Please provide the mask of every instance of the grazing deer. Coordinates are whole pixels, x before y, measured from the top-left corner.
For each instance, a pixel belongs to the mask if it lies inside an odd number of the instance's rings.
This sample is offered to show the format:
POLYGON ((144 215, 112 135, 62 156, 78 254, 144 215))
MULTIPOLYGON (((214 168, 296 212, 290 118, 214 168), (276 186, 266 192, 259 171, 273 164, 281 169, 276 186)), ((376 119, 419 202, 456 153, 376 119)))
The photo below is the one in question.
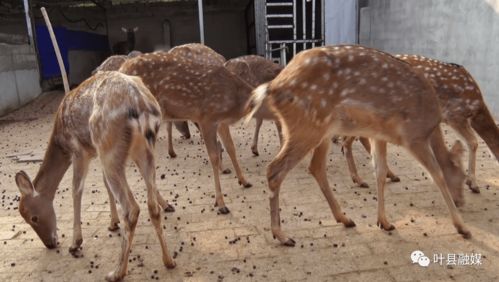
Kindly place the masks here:
MULTIPOLYGON (((251 86, 256 87, 261 84, 268 82, 276 77, 282 69, 281 65, 276 64, 271 61, 260 56, 251 55, 231 59, 224 64, 226 68, 237 75, 251 86)), ((259 133, 263 120, 274 120, 278 131, 281 142, 281 128, 276 116, 264 105, 252 116, 256 119, 256 124, 251 151, 255 156, 259 156, 258 147, 258 139, 259 133)))
POLYGON ((66 95, 62 101, 57 112, 51 137, 43 162, 33 182, 24 171, 17 173, 15 179, 21 194, 19 210, 26 222, 31 225, 47 248, 53 249, 57 246, 56 218, 53 205, 54 196, 61 180, 69 166, 73 164, 73 196, 74 218, 73 242, 69 250, 73 255, 77 254, 82 243, 81 220, 81 199, 90 160, 98 156, 102 164, 104 177, 104 183, 108 191, 113 215, 111 227, 118 223, 114 198, 121 204, 125 232, 119 261, 115 270, 107 275, 106 279, 110 281, 120 280, 126 275, 129 253, 139 213, 139 207, 128 185, 125 174, 126 160, 130 158, 134 161, 146 183, 149 213, 161 245, 163 262, 169 268, 174 267, 175 263, 169 254, 161 225, 161 209, 160 204, 167 205, 158 192, 155 181, 154 147, 161 119, 160 107, 158 103, 139 78, 130 76, 117 72, 98 72, 66 95))
POLYGON ((356 224, 343 213, 337 201, 331 192, 326 173, 326 160, 332 135, 361 136, 372 138, 372 148, 378 188, 378 225, 386 230, 391 230, 395 227, 387 220, 384 207, 384 189, 387 171, 386 166, 386 142, 402 145, 426 168, 439 188, 450 211, 453 222, 458 231, 465 238, 470 238, 471 234, 464 224, 453 201, 461 201, 465 175, 460 164, 461 145, 458 141, 449 152, 445 146, 440 127, 441 113, 434 90, 422 74, 413 70, 411 66, 386 53, 365 47, 347 45, 316 48, 304 51, 295 56, 286 68, 272 82, 260 86, 254 90, 247 107, 251 112, 248 118, 264 103, 268 103, 278 116, 283 128, 284 143, 278 154, 269 165, 267 171, 268 186, 271 191, 270 204, 272 233, 283 245, 294 246, 296 242, 287 236, 281 229, 279 205, 279 189, 286 175, 309 151, 313 150, 313 156, 309 168, 326 198, 336 220, 351 228, 356 224))
POLYGON ((135 47, 135 34, 138 30, 138 27, 131 28, 127 28, 123 27, 121 29, 126 35, 126 41, 120 41, 114 44, 113 47, 113 54, 118 55, 126 55, 133 51, 135 47))
MULTIPOLYGON (((436 92, 439 104, 442 110, 442 121, 452 127, 458 134, 464 138, 467 144, 469 153, 468 166, 468 172, 466 183, 473 192, 479 193, 480 189, 476 182, 475 170, 476 166, 476 152, 478 144, 473 128, 485 142, 498 161, 499 161, 499 130, 485 103, 478 85, 474 79, 464 67, 456 64, 447 63, 417 55, 395 55, 395 57, 408 63, 415 69, 422 72, 425 77, 429 80, 436 92)), ((351 153, 346 155, 351 175, 353 179, 357 178, 358 183, 365 183, 360 178, 357 173, 351 152, 352 138, 348 138, 344 144, 346 151, 351 153)), ((360 138, 361 141, 365 142, 365 138, 360 138)))
POLYGON ((156 52, 140 56, 125 62, 119 70, 124 73, 141 77, 145 84, 151 91, 161 105, 164 119, 168 121, 190 120, 198 124, 205 143, 213 170, 215 183, 216 201, 215 205, 219 207, 219 212, 223 214, 229 213, 229 209, 225 205, 221 189, 218 169, 220 160, 219 147, 217 143, 217 131, 230 157, 240 184, 247 188, 252 186, 246 180, 238 163, 233 142, 229 130, 229 125, 237 121, 246 114, 245 105, 250 96, 252 88, 239 78, 227 70, 224 66, 210 63, 213 58, 205 57, 199 61, 197 48, 210 48, 199 45, 183 47, 186 54, 180 56, 172 52, 156 52))

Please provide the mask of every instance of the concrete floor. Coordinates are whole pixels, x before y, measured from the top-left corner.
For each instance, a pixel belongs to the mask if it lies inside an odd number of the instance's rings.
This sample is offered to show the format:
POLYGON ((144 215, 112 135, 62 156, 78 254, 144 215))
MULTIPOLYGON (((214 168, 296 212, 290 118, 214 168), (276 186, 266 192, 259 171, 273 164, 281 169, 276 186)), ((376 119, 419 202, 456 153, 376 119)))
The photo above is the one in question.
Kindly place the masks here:
MULTIPOLYGON (((252 157, 250 146, 253 126, 233 125, 232 130, 240 161, 252 188, 244 189, 238 185, 234 173, 221 176, 222 187, 231 215, 218 215, 213 207, 214 187, 211 167, 203 144, 195 131, 191 140, 182 140, 176 131, 174 141, 178 157, 170 160, 167 154, 164 125, 157 145, 158 185, 161 193, 175 205, 176 213, 166 215, 164 223, 170 250, 175 256, 178 268, 169 270, 162 266, 159 244, 148 218, 144 184, 132 163, 127 168, 128 180, 141 206, 141 212, 129 264, 128 281, 141 281, 149 279, 176 281, 267 281, 327 281, 331 280, 350 281, 499 281, 499 165, 481 141, 477 161, 477 179, 483 193, 476 195, 465 189, 466 205, 460 209, 465 222, 474 234, 472 240, 465 240, 455 231, 440 193, 417 163, 401 148, 389 146, 389 161, 394 172, 400 176, 401 182, 387 184, 386 201, 387 215, 397 229, 388 233, 376 227, 376 191, 370 159, 357 142, 354 146, 359 172, 372 188, 364 189, 355 187, 351 181, 338 145, 333 146, 328 165, 329 180, 343 209, 358 225, 352 229, 346 229, 334 221, 328 206, 314 179, 307 173, 308 158, 291 171, 281 189, 281 201, 283 229, 298 242, 295 248, 281 247, 271 234, 265 167, 278 151, 278 139, 273 125, 265 123, 261 132, 260 157, 252 157), (447 265, 447 255, 481 254, 481 265, 447 265), (419 249, 431 260, 427 268, 412 263, 410 254, 419 249), (443 255, 443 264, 434 263, 434 255, 443 255)), ((121 244, 119 232, 108 232, 109 215, 107 194, 103 185, 99 161, 93 161, 86 183, 82 208, 84 258, 74 259, 67 251, 71 243, 72 229, 71 171, 67 173, 60 185, 55 201, 59 232, 60 247, 56 250, 46 249, 31 228, 23 220, 17 210, 19 193, 14 181, 14 174, 22 169, 34 178, 40 163, 18 163, 7 157, 13 154, 44 151, 52 126, 53 114, 61 98, 60 92, 43 96, 28 106, 0 119, 0 281, 99 281, 114 267, 121 244)), ((447 141, 452 142, 456 136, 445 127, 447 141)), ((231 167, 225 156, 224 165, 231 167)))

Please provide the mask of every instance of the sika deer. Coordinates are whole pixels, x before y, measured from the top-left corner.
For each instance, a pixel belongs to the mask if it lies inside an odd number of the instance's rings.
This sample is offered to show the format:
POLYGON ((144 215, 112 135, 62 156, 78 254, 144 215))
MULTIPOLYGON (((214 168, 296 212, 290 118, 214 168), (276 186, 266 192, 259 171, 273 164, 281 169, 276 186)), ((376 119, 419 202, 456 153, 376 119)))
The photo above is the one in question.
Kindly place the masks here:
MULTIPOLYGON (((194 60, 198 62, 198 63, 216 66, 223 66, 226 60, 223 56, 219 54, 210 48, 208 48, 204 45, 196 43, 191 43, 174 47, 168 52, 176 56, 185 57, 189 60, 194 60)), ((168 153, 171 158, 175 158, 177 156, 173 148, 172 122, 167 122, 168 148, 168 153)), ((176 128, 186 139, 190 138, 190 133, 187 121, 175 121, 174 124, 176 128)), ((220 170, 226 173, 230 173, 230 170, 223 170, 220 163, 220 170)), ((220 151, 221 151, 221 147, 219 143, 217 143, 220 151)))
MULTIPOLYGON (((436 92, 439 104, 442 110, 442 122, 446 123, 450 126, 460 135, 464 138, 467 144, 469 153, 468 172, 466 183, 473 192, 480 193, 479 187, 476 182, 475 170, 476 164, 476 152, 478 145, 477 140, 473 132, 472 128, 480 135, 496 158, 499 161, 499 130, 484 101, 479 87, 474 79, 464 67, 456 64, 447 63, 417 55, 395 55, 395 57, 408 63, 415 69, 423 72, 424 76, 429 80, 436 92)), ((363 183, 357 173, 352 155, 347 153, 346 155, 351 175, 353 179, 357 178, 359 183, 363 183)), ((345 144, 346 151, 351 153, 351 142, 353 141, 350 137, 345 144)))
POLYGON ((462 236, 470 239, 471 233, 465 226, 453 200, 462 200, 462 186, 465 176, 460 164, 459 155, 462 148, 458 141, 451 151, 447 151, 440 128, 441 114, 434 91, 423 75, 413 70, 411 66, 383 52, 360 46, 336 46, 309 49, 296 55, 285 69, 272 82, 260 86, 254 91, 247 106, 251 111, 249 118, 264 103, 268 103, 278 116, 283 128, 284 143, 279 153, 269 165, 267 171, 268 184, 271 191, 270 202, 272 234, 284 245, 295 246, 295 241, 287 236, 281 229, 279 205, 279 189, 286 175, 309 151, 313 150, 313 156, 309 168, 326 198, 336 220, 351 228, 356 224, 342 212, 340 206, 331 192, 326 173, 326 159, 332 135, 361 136, 373 138, 373 153, 378 189, 378 223, 384 230, 391 230, 395 228, 386 218, 384 206, 384 191, 386 171, 386 142, 397 144, 406 148, 429 172, 439 188, 450 211, 454 225, 462 236), (420 114, 424 108, 425 114, 420 114))
POLYGON ((113 55, 109 57, 100 64, 92 73, 93 74, 94 74, 99 71, 117 71, 125 61, 131 58, 138 56, 142 54, 140 51, 133 51, 126 55, 113 55))
MULTIPOLYGON (((275 78, 282 69, 282 67, 260 56, 251 55, 231 59, 225 63, 225 67, 230 71, 237 75, 251 86, 256 87, 275 78)), ((259 133, 263 120, 274 120, 276 125, 281 143, 282 143, 281 128, 276 116, 264 104, 254 115, 256 123, 255 131, 251 148, 252 153, 256 156, 259 156, 258 147, 258 139, 259 133)))
MULTIPOLYGON (((150 216, 162 248, 163 263, 170 268, 175 266, 173 259, 169 256, 166 241, 161 228, 161 209, 159 204, 168 205, 160 196, 155 183, 154 147, 161 119, 161 111, 158 103, 139 78, 125 75, 118 72, 100 72, 85 81, 65 96, 56 114, 53 130, 43 162, 33 183, 24 171, 16 173, 16 183, 21 193, 19 211, 27 223, 31 225, 47 248, 54 249, 57 245, 56 217, 53 206, 54 196, 60 182, 69 166, 73 164, 73 188, 74 228, 73 243, 69 250, 73 255, 77 254, 82 243, 80 212, 82 194, 90 160, 98 155, 104 169, 104 182, 113 206, 116 197, 122 208, 125 231, 119 262, 115 270, 107 275, 106 279, 112 281, 120 280, 126 275, 129 253, 139 213, 139 207, 126 181, 125 170, 126 159, 130 158, 135 162, 147 186, 148 207, 150 216)), ((117 223, 116 207, 114 211, 112 226, 117 223)))
POLYGON ((225 205, 221 189, 218 170, 220 159, 219 149, 216 138, 218 132, 235 168, 239 183, 246 187, 251 187, 251 184, 247 182, 238 163, 233 142, 229 130, 229 125, 235 122, 245 115, 245 104, 250 96, 252 88, 239 78, 228 71, 225 67, 207 63, 208 57, 204 62, 198 60, 195 49, 183 56, 179 56, 170 52, 157 52, 143 55, 125 62, 119 71, 126 73, 139 76, 157 99, 162 108, 163 116, 167 121, 190 120, 198 124, 206 146, 213 170, 216 190, 216 204, 219 208, 219 212, 223 214, 229 213, 229 209, 225 205))

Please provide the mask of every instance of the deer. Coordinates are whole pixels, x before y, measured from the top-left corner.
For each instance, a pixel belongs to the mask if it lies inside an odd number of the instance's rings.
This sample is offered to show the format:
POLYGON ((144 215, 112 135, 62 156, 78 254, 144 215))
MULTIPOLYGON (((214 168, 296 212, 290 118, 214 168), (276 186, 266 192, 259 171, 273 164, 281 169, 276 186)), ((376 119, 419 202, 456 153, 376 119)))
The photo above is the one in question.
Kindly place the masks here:
MULTIPOLYGON (((499 130, 483 98, 479 87, 477 83, 468 71, 463 66, 452 63, 446 63, 435 59, 429 58, 419 55, 397 54, 395 57, 410 64, 416 70, 422 72, 425 77, 429 80, 437 95, 439 104, 442 110, 442 122, 447 124, 459 134, 466 142, 468 149, 468 171, 466 183, 471 191, 475 193, 480 193, 480 189, 476 181, 476 152, 478 147, 478 143, 473 130, 483 139, 490 150, 499 162, 499 130)), ((344 143, 349 170, 355 183, 365 183, 358 175, 351 151, 353 137, 348 137, 344 143)), ((361 142, 366 143, 366 138, 360 138, 361 142)))
POLYGON ((248 113, 247 122, 263 103, 268 105, 278 117, 283 130, 283 144, 279 152, 267 167, 267 178, 270 195, 271 230, 273 235, 285 246, 294 246, 296 242, 282 231, 279 204, 279 191, 287 173, 311 151, 313 155, 308 169, 319 186, 327 201, 335 219, 346 227, 355 227, 355 222, 344 214, 330 187, 326 172, 326 162, 332 135, 349 136, 359 136, 370 138, 377 184, 378 204, 377 223, 383 230, 391 230, 395 228, 386 217, 384 203, 384 190, 387 172, 386 159, 386 147, 388 142, 402 146, 410 152, 414 157, 430 174, 440 191, 450 212, 454 226, 464 238, 471 238, 471 233, 464 223, 455 205, 455 201, 462 201, 465 175, 460 160, 464 148, 458 140, 448 152, 444 142, 440 124, 442 114, 433 88, 427 79, 408 64, 384 52, 358 45, 337 45, 339 46, 318 47, 303 51, 296 55, 274 80, 255 88, 246 106, 248 113), (420 114, 424 108, 425 114, 420 114))
POLYGON ((126 34, 126 41, 120 41, 114 44, 113 47, 113 54, 118 55, 126 55, 133 51, 135 47, 135 33, 138 31, 139 27, 129 28, 122 27, 120 30, 126 34))
POLYGON ((121 252, 116 268, 105 277, 109 281, 119 281, 127 274, 128 258, 140 210, 126 179, 125 170, 126 161, 130 159, 135 163, 146 184, 147 190, 147 202, 150 217, 161 245, 163 263, 168 269, 176 266, 169 254, 161 223, 161 205, 169 205, 158 192, 155 180, 156 175, 154 150, 161 119, 161 109, 154 97, 138 77, 130 76, 115 71, 107 72, 100 71, 69 92, 63 99, 56 113, 53 128, 42 164, 33 182, 25 171, 21 171, 16 174, 15 181, 20 192, 19 212, 26 222, 30 225, 47 248, 52 249, 57 247, 57 225, 53 203, 56 191, 62 178, 71 164, 73 165, 73 183, 72 188, 74 215, 73 242, 69 249, 70 253, 77 257, 83 241, 81 227, 81 198, 90 161, 98 157, 103 167, 103 178, 110 200, 112 214, 111 227, 119 222, 114 202, 115 198, 122 208, 122 218, 125 226, 121 252))
MULTIPOLYGON (((181 56, 173 52, 157 52, 146 54, 129 60, 124 63, 119 71, 126 74, 139 76, 158 101, 162 109, 164 121, 191 121, 197 123, 206 147, 213 171, 215 186, 215 204, 220 214, 228 214, 230 211, 225 204, 221 188, 219 174, 220 160, 219 147, 217 143, 217 132, 231 160, 239 182, 245 189, 253 186, 245 178, 237 160, 234 144, 229 129, 229 125, 237 121, 247 114, 245 110, 245 105, 251 94, 252 87, 230 72, 222 65, 212 63, 215 57, 206 56, 201 61, 197 55, 201 51, 197 48, 210 49, 202 44, 183 46, 185 54, 181 56)), ((211 52, 207 50, 202 52, 211 52)))
MULTIPOLYGON (((255 88, 259 85, 267 82, 275 78, 279 74, 282 69, 282 66, 260 56, 254 55, 248 55, 239 57, 229 60, 225 63, 225 67, 230 71, 237 75, 249 84, 255 88)), ((259 132, 263 122, 263 120, 274 120, 278 133, 279 138, 282 144, 281 127, 275 115, 264 104, 253 116, 256 120, 256 123, 251 150, 254 156, 259 156, 258 147, 258 142, 259 132)))
MULTIPOLYGON (((184 56, 202 63, 205 64, 217 66, 223 66, 226 61, 224 57, 213 50, 213 49, 206 47, 202 44, 196 43, 187 44, 176 46, 168 51, 169 52, 177 56, 184 56)), ((177 121, 175 122, 167 122, 168 153, 171 158, 176 158, 177 154, 175 152, 173 146, 172 123, 185 139, 189 139, 191 135, 187 121, 177 121)), ((220 162, 220 167, 221 171, 225 174, 230 173, 230 170, 224 170, 220 162)), ((222 150, 221 145, 217 142, 220 151, 222 150)))
POLYGON ((126 55, 114 55, 110 56, 104 60, 93 72, 92 70, 92 74, 94 74, 99 71, 117 71, 125 61, 129 59, 134 57, 139 56, 143 53, 142 52, 134 50, 126 55))

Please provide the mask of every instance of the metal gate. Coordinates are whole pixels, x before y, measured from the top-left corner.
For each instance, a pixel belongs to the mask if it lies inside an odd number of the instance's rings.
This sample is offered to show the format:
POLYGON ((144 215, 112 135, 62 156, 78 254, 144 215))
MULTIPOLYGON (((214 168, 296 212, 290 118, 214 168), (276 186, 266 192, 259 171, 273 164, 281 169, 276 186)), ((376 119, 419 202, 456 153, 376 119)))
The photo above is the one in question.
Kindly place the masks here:
POLYGON ((255 11, 257 21, 265 27, 259 31, 265 35, 260 37, 260 41, 264 38, 263 49, 265 57, 285 66, 290 59, 300 51, 318 46, 324 45, 324 0, 256 0, 255 11))

